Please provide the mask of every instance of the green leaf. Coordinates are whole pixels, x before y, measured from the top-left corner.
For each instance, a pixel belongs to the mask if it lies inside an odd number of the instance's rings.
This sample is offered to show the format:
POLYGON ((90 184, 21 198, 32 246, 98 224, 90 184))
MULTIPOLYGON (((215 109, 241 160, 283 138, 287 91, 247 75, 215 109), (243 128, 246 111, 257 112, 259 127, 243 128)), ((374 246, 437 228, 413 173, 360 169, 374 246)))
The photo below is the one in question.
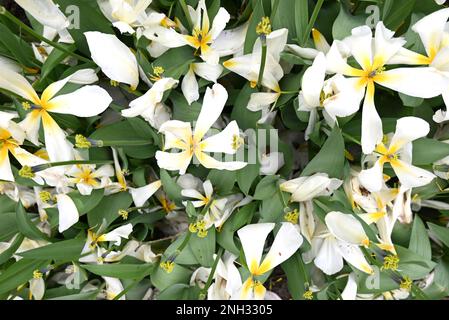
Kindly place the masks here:
POLYGON ((434 139, 426 138, 421 138, 413 142, 413 156, 412 161, 414 165, 426 165, 431 164, 446 157, 449 153, 449 144, 434 139))
POLYGON ((14 212, 7 212, 5 213, 0 213, 0 241, 7 241, 11 239, 14 235, 18 233, 18 229, 16 221, 16 213, 14 212))
POLYGON ((113 194, 102 198, 99 204, 87 214, 89 226, 92 227, 98 227, 102 224, 103 220, 106 221, 106 226, 109 226, 115 219, 119 217, 118 212, 121 209, 128 209, 132 202, 132 196, 127 192, 121 192, 119 193, 113 194))
POLYGON ((435 224, 431 223, 427 223, 430 229, 441 242, 447 247, 449 247, 449 229, 446 227, 439 226, 435 224))
POLYGON ((428 236, 427 231, 424 224, 420 218, 417 214, 414 219, 413 227, 410 240, 409 246, 409 250, 413 251, 427 260, 431 260, 432 254, 430 243, 428 236))
POLYGON ((114 34, 114 30, 111 23, 101 12, 96 1, 86 0, 78 0, 75 7, 73 1, 69 0, 56 0, 55 2, 60 5, 61 10, 66 13, 69 20, 76 23, 70 28, 68 30, 75 42, 78 49, 87 56, 90 57, 90 53, 84 33, 88 31, 98 31, 103 33, 114 34))
POLYGON ((259 23, 261 20, 265 15, 264 8, 262 0, 256 0, 256 4, 249 20, 249 25, 247 31, 245 40, 244 45, 244 54, 251 53, 253 49, 254 43, 255 43, 258 36, 256 32, 256 28, 259 23))
MULTIPOLYGON (((56 67, 66 58, 70 55, 69 54, 63 51, 55 49, 51 52, 45 61, 42 67, 41 73, 41 77, 39 81, 42 82, 54 69, 56 67)), ((76 48, 74 44, 59 44, 62 46, 66 49, 71 52, 73 52, 76 48)))
POLYGON ((256 187, 254 198, 256 200, 263 200, 271 198, 277 191, 278 189, 278 184, 279 176, 266 176, 260 181, 256 187))
POLYGON ((20 246, 25 238, 24 235, 20 234, 18 234, 14 239, 14 240, 8 248, 1 253, 0 254, 0 265, 2 264, 11 258, 12 256, 20 246))
POLYGON ((213 256, 215 252, 215 228, 213 227, 208 230, 207 236, 203 238, 199 238, 197 234, 192 234, 189 241, 189 245, 193 254, 200 265, 206 267, 211 267, 214 261, 213 256))
POLYGON ((25 258, 39 260, 53 260, 72 261, 76 261, 79 259, 82 250, 85 243, 85 239, 71 239, 57 242, 41 247, 23 252, 17 254, 25 258))
POLYGON ((250 84, 247 82, 238 95, 234 103, 231 115, 231 120, 236 120, 239 126, 242 130, 246 130, 250 128, 256 129, 257 125, 257 121, 261 118, 261 111, 253 112, 247 109, 247 107, 251 94, 257 92, 256 88, 251 88, 250 84))
POLYGON ((246 195, 248 195, 250 189, 254 181, 259 174, 260 166, 257 162, 256 164, 249 164, 243 168, 237 171, 236 172, 236 177, 238 185, 242 192, 246 195))
MULTIPOLYGON (((31 46, 24 40, 16 35, 4 24, 0 23, 0 34, 1 34, 0 41, 0 45, 3 45, 9 52, 11 56, 18 60, 21 65, 31 68, 35 68, 39 66, 34 56, 31 46)), ((3 20, 0 17, 0 22, 3 20)))
POLYGON ((302 299, 304 294, 307 289, 305 287, 307 276, 303 271, 304 270, 302 266, 304 266, 300 253, 296 253, 280 265, 285 274, 287 278, 287 283, 288 289, 294 300, 298 300, 302 299))
MULTIPOLYGON (((294 2, 295 22, 296 32, 296 36, 298 40, 298 44, 300 44, 301 39, 304 39, 306 35, 305 35, 307 28, 307 27, 309 20, 308 4, 308 0, 297 0, 295 1, 294 2)), ((293 12, 292 8, 292 4, 288 8, 289 12, 293 12)))
POLYGON ((200 291, 199 287, 195 286, 194 287, 186 284, 175 284, 168 287, 157 295, 157 300, 193 300, 198 298, 200 291))
POLYGON ((196 101, 189 105, 183 94, 176 91, 172 91, 169 98, 173 105, 173 119, 182 121, 187 122, 191 122, 196 121, 198 117, 201 110, 201 104, 196 101))
POLYGON ((357 15, 353 15, 347 11, 344 5, 340 3, 340 11, 338 15, 333 24, 332 32, 334 40, 341 40, 350 35, 353 28, 364 25, 367 17, 365 14, 357 15))
POLYGON ((309 176, 315 173, 321 172, 326 173, 332 178, 342 178, 344 170, 345 156, 344 152, 345 148, 344 141, 340 130, 336 125, 332 132, 318 154, 311 160, 302 172, 301 176, 309 176))
POLYGON ((431 272, 436 265, 436 263, 428 259, 424 258, 410 250, 397 245, 395 246, 399 259, 400 259, 398 269, 401 273, 409 276, 413 280, 417 280, 423 278, 431 272))
POLYGON ((33 278, 33 272, 47 266, 50 261, 35 260, 25 259, 21 259, 12 265, 2 273, 0 275, 0 295, 7 293, 15 289, 19 286, 25 283, 29 280, 33 278))
POLYGON ((229 193, 232 189, 235 183, 236 179, 236 173, 233 171, 211 169, 207 177, 208 180, 210 180, 215 190, 218 194, 224 194, 222 195, 229 193))
POLYGON ((132 279, 136 280, 148 275, 152 272, 154 265, 149 263, 141 264, 133 264, 117 263, 112 264, 108 264, 88 265, 87 264, 81 265, 81 267, 97 275, 102 276, 112 277, 122 279, 132 279))
POLYGON ((180 204, 182 200, 181 192, 181 188, 175 181, 168 173, 166 170, 162 169, 160 171, 160 176, 163 188, 167 195, 170 200, 180 204))
POLYGON ((20 232, 28 238, 36 240, 48 240, 48 237, 39 230, 33 222, 32 222, 24 208, 21 202, 19 201, 16 207, 16 219, 18 228, 20 232))
POLYGON ((168 273, 158 266, 151 278, 153 285, 161 291, 173 285, 184 284, 188 284, 192 273, 190 270, 180 265, 175 263, 172 273, 168 273))
POLYGON ((257 208, 257 202, 252 202, 247 205, 242 207, 229 218, 224 224, 221 230, 217 234, 217 243, 228 251, 232 252, 234 254, 239 255, 239 250, 236 246, 234 240, 234 236, 235 232, 243 226, 250 223, 253 216, 257 208))
POLYGON ((402 0, 400 1, 386 0, 384 5, 383 20, 386 27, 392 30, 397 30, 409 17, 412 12, 416 2, 416 0, 402 0))
POLYGON ((102 199, 104 195, 104 190, 102 189, 96 189, 98 190, 93 190, 91 194, 89 195, 82 195, 77 191, 69 193, 68 196, 72 199, 76 206, 80 215, 80 216, 88 212, 94 208, 99 204, 102 199))
POLYGON ((164 68, 164 77, 171 77, 175 79, 179 79, 182 75, 186 74, 191 63, 195 62, 194 51, 191 47, 187 46, 182 46, 184 47, 174 48, 169 50, 159 57, 152 63, 155 68, 159 66, 164 68))

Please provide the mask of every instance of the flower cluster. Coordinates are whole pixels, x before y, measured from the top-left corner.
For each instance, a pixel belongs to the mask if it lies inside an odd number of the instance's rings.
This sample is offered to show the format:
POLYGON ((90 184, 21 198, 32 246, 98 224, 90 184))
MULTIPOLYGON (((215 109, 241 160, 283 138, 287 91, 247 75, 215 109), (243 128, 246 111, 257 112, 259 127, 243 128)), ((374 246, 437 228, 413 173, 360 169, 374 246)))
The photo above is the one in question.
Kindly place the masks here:
POLYGON ((7 299, 253 299, 440 299, 449 295, 447 260, 449 241, 448 220, 449 200, 449 8, 442 7, 444 1, 423 0, 409 11, 391 13, 390 2, 378 2, 384 21, 363 22, 367 1, 346 2, 288 0, 227 2, 199 0, 100 0, 92 1, 14 0, 27 15, 22 21, 0 6, 0 297, 7 299))

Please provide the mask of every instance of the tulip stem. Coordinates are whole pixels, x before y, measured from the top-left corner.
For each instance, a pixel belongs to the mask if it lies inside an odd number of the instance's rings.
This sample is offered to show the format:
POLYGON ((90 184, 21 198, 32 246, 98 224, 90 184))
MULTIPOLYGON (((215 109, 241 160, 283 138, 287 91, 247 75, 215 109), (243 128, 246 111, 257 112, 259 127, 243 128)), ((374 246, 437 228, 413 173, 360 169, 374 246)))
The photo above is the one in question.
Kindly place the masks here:
POLYGON ((92 61, 85 57, 75 53, 68 50, 63 46, 42 36, 36 32, 34 30, 18 19, 2 6, 0 6, 0 15, 2 15, 16 25, 34 37, 44 42, 58 50, 59 50, 80 60, 84 62, 91 63, 92 61))
POLYGON ((310 33, 312 30, 319 13, 320 10, 323 4, 324 0, 318 0, 318 1, 315 6, 311 17, 307 26, 306 31, 302 40, 302 46, 305 46, 309 37, 310 33))
MULTIPOLYGON (((181 5, 182 10, 183 10, 189 26, 189 29, 193 31, 193 23, 187 6, 185 0, 179 0, 179 4, 181 5)), ((206 14, 208 13, 203 13, 206 14)))
POLYGON ((204 300, 206 296, 206 294, 211 284, 219 261, 224 251, 224 250, 221 246, 218 251, 211 269, 211 271, 209 275, 206 283, 204 287, 200 292, 199 294, 199 298, 200 300, 204 300))
POLYGON ((267 54, 267 50, 266 35, 262 34, 260 37, 262 45, 261 50, 262 48, 261 57, 261 61, 258 78, 257 83, 258 88, 260 89, 262 85, 263 77, 266 61, 267 54))
POLYGON ((342 136, 346 138, 346 139, 351 141, 359 145, 361 145, 361 142, 355 138, 348 134, 344 132, 342 132, 342 136))
POLYGON ((45 170, 53 167, 70 165, 91 164, 109 164, 113 162, 109 160, 74 160, 72 161, 66 161, 56 162, 46 163, 38 165, 31 167, 31 168, 33 172, 37 172, 45 170))

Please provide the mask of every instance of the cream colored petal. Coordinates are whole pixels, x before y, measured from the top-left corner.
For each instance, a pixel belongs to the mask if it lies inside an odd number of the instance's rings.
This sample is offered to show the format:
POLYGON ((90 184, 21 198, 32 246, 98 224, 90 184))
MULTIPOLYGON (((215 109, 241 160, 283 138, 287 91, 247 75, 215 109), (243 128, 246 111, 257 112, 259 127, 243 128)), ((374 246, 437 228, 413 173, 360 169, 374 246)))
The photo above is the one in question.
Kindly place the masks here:
POLYGON ((157 151, 155 156, 159 167, 167 170, 178 171, 181 175, 185 173, 190 163, 192 156, 186 151, 178 153, 172 153, 157 151))
POLYGON ((256 272, 260 264, 266 239, 268 235, 273 229, 275 225, 274 223, 260 223, 254 224, 247 225, 237 231, 238 236, 240 240, 245 256, 245 259, 250 272, 256 272))
POLYGON ((228 97, 228 94, 226 90, 222 85, 217 83, 210 88, 208 87, 205 94, 202 107, 195 126, 194 133, 194 138, 198 141, 203 137, 216 121, 219 117, 224 107, 228 97))
POLYGON ((129 188, 134 203, 136 207, 142 207, 145 203, 161 186, 161 182, 162 181, 158 180, 156 181, 151 183, 145 186, 138 188, 129 188))
POLYGON ((71 93, 57 96, 50 100, 47 110, 50 112, 74 115, 78 117, 90 117, 98 115, 106 110, 112 100, 111 96, 102 88, 98 86, 85 86, 71 93))
POLYGON ((59 213, 59 224, 58 231, 61 233, 68 229, 76 223, 77 223, 79 219, 79 215, 78 210, 73 201, 68 195, 61 194, 56 195, 57 202, 57 206, 59 213))
POLYGON ((284 222, 278 232, 270 249, 260 266, 259 271, 262 274, 274 268, 292 256, 299 248, 302 245, 303 239, 298 230, 292 223, 284 222))
POLYGON ((338 239, 355 245, 359 245, 366 244, 368 238, 361 224, 355 217, 350 214, 345 214, 337 211, 333 211, 328 213, 325 218, 326 225, 331 233, 338 239))
POLYGON ((73 146, 66 138, 66 134, 46 111, 42 115, 42 122, 44 130, 45 142, 46 149, 50 159, 52 162, 67 161, 73 160, 74 156, 74 151, 73 146))
POLYGON ((136 88, 139 82, 139 75, 137 61, 135 56, 129 48, 118 39, 115 35, 107 34, 95 31, 90 31, 84 33, 88 43, 92 58, 97 65, 101 68, 104 74, 112 80, 128 84, 133 88, 136 88))
POLYGON ((183 94, 187 101, 190 106, 192 102, 193 102, 198 100, 200 96, 199 93, 198 83, 196 79, 195 74, 193 70, 193 67, 191 66, 188 71, 183 78, 182 82, 181 87, 183 94))
POLYGON ((14 0, 19 5, 26 11, 34 17, 37 21, 46 26, 59 30, 64 29, 68 27, 70 23, 64 15, 56 4, 51 0, 14 0))

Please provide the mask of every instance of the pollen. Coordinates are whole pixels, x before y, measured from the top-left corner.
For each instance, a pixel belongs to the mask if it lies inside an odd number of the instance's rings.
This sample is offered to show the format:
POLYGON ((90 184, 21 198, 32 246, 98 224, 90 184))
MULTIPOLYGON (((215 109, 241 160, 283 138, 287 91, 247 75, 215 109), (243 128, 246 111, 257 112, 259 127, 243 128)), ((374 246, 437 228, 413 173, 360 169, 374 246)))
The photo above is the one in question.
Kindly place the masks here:
POLYGON ((304 299, 308 300, 312 300, 313 298, 313 292, 310 290, 308 290, 304 292, 303 297, 304 299))
POLYGON ((114 87, 118 87, 119 86, 119 82, 114 80, 110 80, 110 85, 114 87))
POLYGON ((299 213, 298 209, 294 209, 293 211, 288 212, 284 215, 284 219, 289 222, 293 224, 298 224, 299 217, 299 213))
POLYGON ((195 233, 198 232, 198 227, 197 229, 196 223, 190 223, 189 226, 189 228, 188 228, 191 233, 195 233))
POLYGON ((399 263, 400 260, 399 260, 398 256, 394 255, 389 255, 384 258, 383 267, 382 265, 381 270, 391 270, 395 271, 398 269, 399 263))
POLYGON ((46 191, 42 191, 40 192, 39 193, 39 197, 42 202, 46 203, 50 201, 51 199, 52 201, 52 196, 50 192, 46 191))
POLYGON ((92 145, 92 144, 87 138, 80 134, 77 134, 75 137, 75 146, 78 148, 87 149, 91 147, 92 145))
POLYGON ((31 167, 24 165, 19 171, 19 175, 22 177, 30 179, 35 177, 35 173, 33 171, 31 167))
POLYGON ((173 270, 175 265, 173 261, 167 261, 169 260, 160 263, 160 268, 161 268, 167 273, 171 273, 173 270))
POLYGON ((150 76, 150 80, 155 82, 161 79, 162 79, 162 75, 165 71, 165 69, 161 66, 153 66, 153 75, 150 76))
POLYGON ((272 29, 271 30, 271 25, 270 18, 268 17, 263 17, 259 23, 256 28, 256 33, 259 35, 264 34, 262 35, 267 35, 271 33, 272 29))
POLYGON ((233 138, 232 144, 232 148, 235 150, 237 150, 242 146, 244 141, 243 142, 243 138, 242 138, 238 135, 234 135, 233 138))
POLYGON ((29 102, 25 101, 21 103, 22 106, 24 110, 29 110, 31 108, 31 104, 29 102))
POLYGON ((410 278, 409 276, 405 276, 401 281, 400 285, 400 289, 408 291, 410 291, 412 286, 413 282, 410 278))
POLYGON ((41 279, 43 277, 43 273, 42 272, 38 270, 34 270, 33 273, 33 278, 36 279, 41 279))
POLYGON ((123 220, 127 220, 128 218, 128 216, 129 212, 127 210, 121 209, 118 212, 118 213, 122 218, 123 220))
POLYGON ((362 240, 361 244, 365 247, 369 247, 370 243, 370 242, 369 238, 366 238, 362 240))

